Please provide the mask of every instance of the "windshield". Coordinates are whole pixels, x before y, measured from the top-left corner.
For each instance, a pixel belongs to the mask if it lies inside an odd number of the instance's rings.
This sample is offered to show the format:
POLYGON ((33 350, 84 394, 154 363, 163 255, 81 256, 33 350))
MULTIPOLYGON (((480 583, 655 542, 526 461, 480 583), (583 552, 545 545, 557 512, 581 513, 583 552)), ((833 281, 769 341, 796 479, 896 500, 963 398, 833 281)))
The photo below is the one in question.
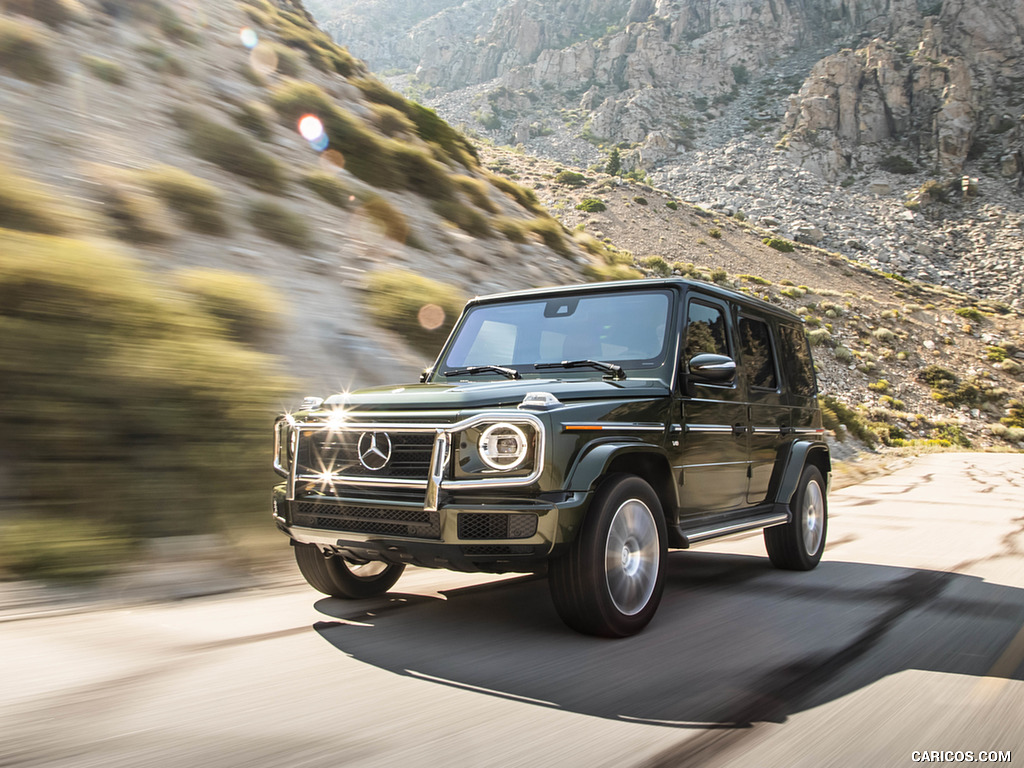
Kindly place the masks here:
MULTIPOLYGON (((573 296, 481 305, 469 311, 439 371, 477 366, 504 366, 532 374, 535 364, 582 360, 592 360, 618 364, 627 369, 652 369, 663 365, 666 352, 670 299, 669 291, 649 291, 573 296)), ((602 373, 590 368, 584 373, 591 376, 602 373)))

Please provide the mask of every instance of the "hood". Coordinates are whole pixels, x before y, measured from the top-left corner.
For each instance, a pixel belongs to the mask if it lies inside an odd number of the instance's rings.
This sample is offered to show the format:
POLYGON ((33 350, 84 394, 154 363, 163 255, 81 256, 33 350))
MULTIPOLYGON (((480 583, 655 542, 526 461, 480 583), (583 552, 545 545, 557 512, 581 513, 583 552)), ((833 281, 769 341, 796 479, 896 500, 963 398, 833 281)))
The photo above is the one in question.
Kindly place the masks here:
POLYGON ((325 401, 325 406, 343 406, 356 410, 403 410, 408 409, 451 410, 463 410, 496 407, 515 407, 529 392, 549 392, 561 401, 664 397, 670 394, 669 388, 659 379, 627 379, 619 381, 587 379, 526 379, 514 380, 471 382, 454 382, 375 387, 332 396, 325 401))

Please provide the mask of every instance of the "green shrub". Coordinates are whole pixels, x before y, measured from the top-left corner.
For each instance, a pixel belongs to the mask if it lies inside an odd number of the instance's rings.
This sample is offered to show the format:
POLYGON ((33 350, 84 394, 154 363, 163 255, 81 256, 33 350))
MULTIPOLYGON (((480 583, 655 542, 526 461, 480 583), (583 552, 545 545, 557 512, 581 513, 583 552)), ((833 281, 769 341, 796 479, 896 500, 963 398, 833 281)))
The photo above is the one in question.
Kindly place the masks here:
POLYGON ((243 102, 231 116, 239 126, 263 141, 269 141, 273 135, 269 110, 265 104, 255 101, 243 102))
POLYGON ((984 315, 979 310, 974 307, 962 307, 954 310, 954 313, 959 316, 974 322, 980 322, 984 319, 984 315))
POLYGON ((639 279, 644 275, 635 269, 624 264, 591 264, 584 266, 584 275, 593 282, 639 279))
POLYGON ((340 208, 349 208, 355 201, 355 197, 351 189, 340 179, 334 174, 322 171, 310 171, 303 177, 302 182, 324 200, 329 203, 340 208))
POLYGON ((891 386, 890 382, 884 379, 881 379, 876 382, 869 383, 868 387, 870 390, 884 394, 889 392, 891 386))
POLYGON ((208 182, 176 167, 161 165, 150 169, 142 175, 142 179, 148 188, 171 208, 180 214, 186 226, 197 232, 214 235, 226 235, 229 230, 223 211, 223 195, 217 188, 208 182))
POLYGON ((488 179, 492 185, 509 195, 522 207, 532 213, 540 215, 548 215, 539 202, 534 191, 521 186, 510 180, 490 173, 488 179))
POLYGON ((555 182, 563 186, 576 187, 584 186, 589 180, 583 174, 567 170, 563 170, 555 176, 555 182))
POLYGON ((674 211, 678 210, 678 204, 674 201, 669 201, 667 202, 666 203, 666 207, 674 211))
POLYGON ((646 198, 639 196, 633 197, 633 201, 639 205, 643 206, 647 206, 648 202, 646 198))
POLYGON ((988 346, 986 349, 986 360, 993 362, 1001 362, 1007 359, 1007 350, 1002 347, 994 346, 988 346))
POLYGON ((1024 428, 1024 401, 1014 399, 1009 402, 1006 411, 1006 416, 1000 419, 1001 423, 1009 427, 1024 428))
MULTIPOLYGON (((153 71, 167 74, 178 77, 187 76, 187 71, 181 61, 160 45, 153 43, 148 43, 137 47, 138 52, 142 55, 142 63, 153 71)), ((259 85, 264 85, 261 78, 259 85)), ((252 73, 251 67, 246 68, 252 73)))
POLYGON ((33 83, 54 83, 61 79, 58 71, 51 61, 49 48, 42 36, 32 27, 16 20, 0 17, 0 68, 5 69, 18 78, 33 83))
POLYGON ((286 386, 271 369, 271 358, 231 342, 202 310, 148 275, 135 262, 82 241, 0 230, 0 431, 16 450, 5 452, 4 529, 0 534, 0 568, 24 576, 93 576, 113 567, 131 554, 132 542, 147 537, 218 532, 246 523, 264 495, 265 459, 268 424, 286 393, 286 386))
POLYGON ((932 432, 934 439, 943 440, 953 445, 965 448, 970 448, 972 443, 959 425, 948 423, 939 423, 932 432))
POLYGON ((927 181, 920 187, 919 191, 922 196, 926 196, 937 202, 948 202, 949 189, 947 185, 937 180, 932 179, 927 181))
POLYGON ((112 233, 117 237, 128 242, 144 245, 163 243, 172 237, 172 231, 166 211, 154 197, 137 187, 133 178, 119 169, 107 167, 96 167, 93 172, 102 209, 112 227, 112 233))
MULTIPOLYGON (((869 428, 868 422, 856 411, 830 395, 823 395, 818 398, 824 417, 827 412, 832 422, 845 425, 848 431, 861 441, 870 446, 876 445, 878 438, 877 434, 869 428)), ((836 431, 837 436, 842 440, 843 431, 836 431)))
POLYGON ((484 180, 464 175, 456 175, 451 179, 461 191, 468 196, 476 207, 490 214, 498 214, 499 208, 491 198, 488 192, 490 185, 484 180))
POLYGON ((247 345, 257 350, 266 347, 282 329, 281 317, 278 309, 279 301, 272 291, 255 278, 249 275, 221 270, 196 268, 181 271, 176 274, 177 282, 205 314, 216 320, 223 335, 235 342, 247 345))
MULTIPOLYGON (((832 351, 837 361, 844 363, 849 363, 853 361, 855 357, 852 351, 846 347, 839 345, 832 351)), ((828 333, 827 329, 822 329, 827 333, 828 333)))
POLYGON ((832 338, 831 333, 825 328, 818 328, 806 334, 812 346, 821 346, 829 343, 832 338))
POLYGON ((373 122, 385 135, 392 137, 406 135, 412 135, 416 133, 416 127, 404 113, 386 104, 371 103, 370 108, 373 114, 373 122))
POLYGON ((758 276, 747 274, 739 274, 736 278, 758 285, 767 286, 772 284, 772 281, 758 276))
POLYGON ((99 57, 95 56, 84 56, 81 61, 89 71, 96 77, 101 80, 117 85, 124 85, 127 81, 126 73, 124 67, 120 63, 99 57))
POLYGON ((0 163, 0 228, 47 234, 65 234, 69 228, 69 218, 63 210, 64 206, 41 187, 28 179, 17 174, 4 165, 0 163))
POLYGON ((787 253, 795 251, 795 246, 789 241, 782 238, 769 237, 763 239, 762 242, 769 247, 781 252, 787 253))
POLYGON ((558 221, 548 216, 534 218, 530 224, 532 231, 540 235, 546 246, 565 258, 569 258, 574 255, 574 250, 569 244, 564 236, 564 229, 558 221))
POLYGON ((592 198, 586 198, 582 200, 575 206, 577 210, 583 211, 589 213, 598 213, 606 210, 607 206, 600 200, 592 198))
POLYGON ((884 406, 893 410, 903 411, 907 408, 905 402, 888 395, 883 395, 880 399, 880 401, 884 406))
POLYGON ((890 344, 898 339, 894 332, 885 328, 878 328, 872 332, 872 336, 879 341, 886 344, 890 344))
POLYGON ((404 243, 408 242, 411 229, 406 217, 387 200, 381 195, 373 194, 361 204, 360 211, 369 217, 385 236, 397 242, 404 243))
POLYGON ((449 200, 439 200, 432 204, 434 211, 469 234, 475 237, 489 237, 492 233, 487 217, 476 208, 467 206, 460 202, 449 200))
POLYGON ((955 384, 958 380, 954 373, 938 365, 929 365, 919 371, 916 378, 934 388, 948 384, 955 384))
POLYGON ((264 199, 251 203, 249 209, 249 221, 256 230, 265 237, 298 250, 308 250, 313 247, 314 242, 306 220, 303 216, 275 201, 264 199))
POLYGON ((437 200, 453 200, 455 192, 455 186, 447 168, 418 146, 393 139, 386 139, 385 152, 391 156, 404 180, 404 187, 422 196, 437 200))
POLYGON ((666 277, 670 276, 672 271, 667 261, 662 257, 658 255, 652 255, 640 260, 640 265, 649 270, 659 277, 666 277))
POLYGON ((728 272, 723 268, 713 268, 710 273, 710 278, 713 283, 724 283, 728 278, 728 272))
POLYGON ((370 316, 379 325, 402 336, 410 345, 420 351, 426 357, 432 359, 440 349, 461 312, 466 300, 455 288, 408 271, 395 269, 372 273, 367 281, 366 301, 370 316), (434 328, 426 327, 421 320, 421 311, 428 305, 439 307, 443 313, 442 322, 434 328))
POLYGON ((913 174, 917 172, 917 166, 911 161, 897 154, 891 154, 882 158, 879 162, 879 166, 881 169, 891 173, 905 175, 913 174))
POLYGON ((722 236, 722 231, 718 228, 711 228, 708 233, 709 236, 715 239, 720 239, 722 236))
POLYGON ((209 119, 191 110, 180 109, 175 112, 175 120, 187 132, 187 143, 190 150, 199 157, 241 177, 252 186, 262 191, 279 194, 283 192, 287 185, 284 170, 274 157, 262 151, 247 135, 209 119))
POLYGON ((780 294, 792 299, 799 299, 806 295, 806 291, 800 287, 794 286, 789 286, 781 290, 780 294))
POLYGON ((1009 427, 1003 424, 996 424, 991 427, 991 432, 993 436, 1006 440, 1012 443, 1017 443, 1024 442, 1024 427, 1009 427))
POLYGON ((277 65, 276 68, 278 73, 287 77, 296 78, 300 77, 302 73, 302 59, 291 49, 281 45, 277 45, 273 48, 276 58, 277 65))

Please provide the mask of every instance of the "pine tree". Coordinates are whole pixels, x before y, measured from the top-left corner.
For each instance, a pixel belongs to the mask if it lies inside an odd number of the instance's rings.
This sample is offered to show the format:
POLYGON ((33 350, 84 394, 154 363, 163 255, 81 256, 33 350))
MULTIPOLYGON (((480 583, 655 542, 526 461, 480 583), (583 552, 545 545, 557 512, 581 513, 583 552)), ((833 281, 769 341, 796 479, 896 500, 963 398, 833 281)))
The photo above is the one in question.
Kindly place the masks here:
POLYGON ((621 170, 621 162, 618 148, 613 148, 605 168, 605 172, 610 175, 618 175, 621 170))

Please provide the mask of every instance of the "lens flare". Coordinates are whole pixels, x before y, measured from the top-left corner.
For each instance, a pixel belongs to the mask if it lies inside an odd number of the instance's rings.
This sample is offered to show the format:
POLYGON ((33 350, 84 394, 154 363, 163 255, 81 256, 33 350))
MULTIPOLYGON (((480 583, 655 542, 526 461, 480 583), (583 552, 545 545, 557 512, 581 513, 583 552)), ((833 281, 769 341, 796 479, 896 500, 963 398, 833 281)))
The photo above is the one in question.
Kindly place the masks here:
POLYGON ((345 158, 342 153, 334 149, 328 149, 320 155, 321 166, 326 170, 335 171, 339 169, 344 169, 345 165, 345 158))
POLYGON ((251 49, 255 48, 259 41, 257 33, 252 29, 248 27, 245 27, 240 30, 240 38, 244 47, 251 50, 251 49))
POLYGON ((427 330, 435 330, 443 324, 445 319, 445 312, 441 306, 434 304, 427 304, 422 306, 418 312, 417 318, 420 325, 427 330))
POLYGON ((301 117, 298 123, 298 129, 303 138, 310 142, 315 142, 325 135, 323 123, 319 118, 312 114, 308 114, 301 117))

